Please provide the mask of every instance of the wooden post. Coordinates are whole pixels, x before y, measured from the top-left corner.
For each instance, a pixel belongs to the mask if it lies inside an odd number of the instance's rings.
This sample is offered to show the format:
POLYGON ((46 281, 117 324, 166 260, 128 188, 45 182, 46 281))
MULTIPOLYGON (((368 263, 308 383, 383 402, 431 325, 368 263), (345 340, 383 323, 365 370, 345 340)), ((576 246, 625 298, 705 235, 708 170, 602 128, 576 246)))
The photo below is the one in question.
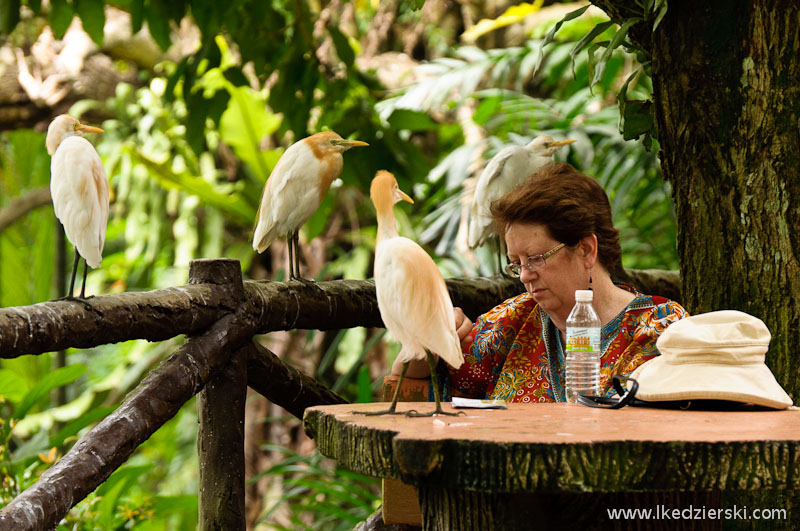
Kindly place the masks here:
MULTIPOLYGON (((245 530, 244 417, 247 380, 245 350, 240 349, 233 353, 228 364, 214 376, 199 394, 197 402, 199 422, 198 443, 199 471, 199 517, 198 528, 202 530, 245 530)), ((223 259, 219 260, 194 260, 190 269, 190 284, 203 283, 224 284, 230 286, 230 295, 233 300, 244 300, 244 290, 239 263, 235 260, 223 259)))

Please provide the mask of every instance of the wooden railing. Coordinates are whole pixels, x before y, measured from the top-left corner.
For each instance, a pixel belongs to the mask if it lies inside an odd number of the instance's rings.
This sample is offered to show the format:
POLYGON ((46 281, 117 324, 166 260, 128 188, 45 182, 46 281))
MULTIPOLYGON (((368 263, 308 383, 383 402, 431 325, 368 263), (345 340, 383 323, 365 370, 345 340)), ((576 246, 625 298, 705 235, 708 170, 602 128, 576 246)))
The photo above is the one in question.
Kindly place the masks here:
MULTIPOLYGON (((85 348, 134 339, 162 341, 185 333, 187 341, 147 376, 125 397, 120 406, 81 438, 60 460, 43 473, 39 480, 0 510, 0 529, 53 529, 71 508, 99 486, 132 455, 135 449, 176 413, 193 395, 198 394, 199 431, 198 436, 200 529, 244 530, 244 399, 247 385, 300 419, 308 406, 341 403, 345 400, 252 341, 253 336, 279 330, 302 329, 325 330, 382 326, 373 283, 369 281, 290 282, 286 283, 243 281, 239 263, 231 259, 195 260, 190 266, 190 281, 184 286, 142 293, 128 293, 93 297, 88 304, 72 301, 53 301, 22 307, 0 309, 0 358, 34 355, 69 348, 85 348)), ((448 279, 447 285, 454 304, 463 308, 467 314, 474 317, 523 289, 516 279, 448 279)))

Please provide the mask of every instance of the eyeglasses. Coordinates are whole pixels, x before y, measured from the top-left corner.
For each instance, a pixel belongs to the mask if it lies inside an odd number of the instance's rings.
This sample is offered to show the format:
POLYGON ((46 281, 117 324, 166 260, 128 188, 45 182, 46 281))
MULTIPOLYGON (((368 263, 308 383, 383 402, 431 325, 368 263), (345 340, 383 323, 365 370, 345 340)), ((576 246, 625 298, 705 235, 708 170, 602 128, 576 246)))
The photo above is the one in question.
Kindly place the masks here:
POLYGON ((540 270, 546 266, 546 259, 552 256, 566 245, 565 243, 561 243, 550 250, 542 254, 528 257, 526 262, 524 265, 520 263, 510 263, 505 266, 505 271, 513 277, 519 277, 521 272, 521 268, 524 267, 531 272, 540 270))

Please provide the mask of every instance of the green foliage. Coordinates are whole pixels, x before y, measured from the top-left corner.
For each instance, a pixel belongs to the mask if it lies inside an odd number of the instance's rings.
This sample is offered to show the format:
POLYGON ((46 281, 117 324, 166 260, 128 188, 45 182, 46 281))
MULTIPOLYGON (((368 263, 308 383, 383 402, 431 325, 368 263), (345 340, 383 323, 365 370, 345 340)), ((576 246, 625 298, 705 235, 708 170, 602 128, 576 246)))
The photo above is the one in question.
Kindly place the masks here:
POLYGON ((77 14, 81 20, 83 28, 96 44, 102 45, 103 41, 103 31, 105 23, 104 3, 103 0, 74 0, 73 5, 77 14))
MULTIPOLYGON (((654 152, 638 151, 631 142, 633 128, 649 133, 647 126, 652 124, 649 108, 642 110, 640 101, 629 103, 622 137, 618 131, 619 113, 605 104, 625 69, 626 60, 618 46, 608 45, 602 59, 602 74, 598 78, 597 61, 579 51, 595 38, 612 29, 610 23, 579 20, 581 9, 566 16, 562 23, 571 20, 590 29, 576 33, 594 37, 560 43, 554 40, 559 23, 541 41, 531 40, 522 47, 483 51, 470 46, 456 49, 453 58, 437 60, 426 66, 430 76, 379 103, 378 110, 390 123, 395 115, 427 115, 453 105, 461 105, 470 98, 477 103, 472 120, 489 134, 483 157, 487 161, 508 143, 525 144, 539 134, 576 139, 570 150, 556 154, 588 174, 598 177, 610 196, 615 222, 621 233, 624 266, 635 268, 676 268, 675 221, 668 184, 662 179, 654 152), (547 44, 546 60, 537 68, 541 50, 547 44)), ((492 274, 496 267, 490 253, 479 249, 476 264, 454 253, 462 213, 460 191, 475 152, 484 148, 477 145, 461 145, 449 152, 444 150, 438 163, 428 174, 421 195, 426 198, 419 240, 434 245, 436 254, 454 256, 442 264, 452 275, 492 274)), ((649 78, 629 76, 623 89, 650 94, 649 78)), ((621 41, 627 29, 615 30, 609 42, 621 41)))
MULTIPOLYGON (((196 423, 196 414, 190 406, 174 420, 169 422, 138 450, 127 466, 118 470, 100 487, 71 511, 59 527, 64 530, 118 529, 135 523, 137 529, 195 529, 197 517, 197 498, 196 494, 167 495, 170 475, 181 481, 180 460, 174 451, 181 448, 181 441, 194 445, 193 427, 196 423), (151 494, 155 489, 141 483, 144 477, 147 481, 159 485, 162 494, 151 494), (152 447, 173 447, 173 455, 166 455, 160 448, 153 454, 152 447), (163 468, 167 462, 172 469, 168 471, 163 468)), ((4 505, 34 483, 42 473, 67 451, 85 429, 110 413, 115 407, 96 407, 79 414, 49 438, 47 429, 39 429, 31 435, 23 437, 26 422, 36 416, 29 413, 32 407, 45 404, 44 399, 51 390, 76 382, 86 371, 86 366, 76 363, 49 373, 31 386, 24 378, 9 370, 0 370, 0 489, 0 506, 4 505)), ((195 475, 197 464, 196 459, 188 461, 188 470, 195 475)), ((69 411, 63 407, 50 410, 62 410, 62 414, 69 411)))
POLYGON ((19 21, 20 17, 20 0, 0 0, 0 34, 7 34, 11 32, 19 21))
POLYGON ((307 529, 341 531, 352 529, 354 525, 362 521, 378 508, 380 501, 377 493, 378 480, 359 475, 340 468, 331 466, 330 461, 317 454, 305 456, 276 445, 265 445, 262 450, 271 451, 283 455, 281 462, 271 467, 252 479, 253 482, 265 475, 284 477, 284 493, 264 512, 259 521, 272 529, 289 529, 294 530, 307 529), (288 514, 282 517, 289 522, 288 526, 273 523, 276 512, 281 508, 285 508, 288 514))
MULTIPOLYGON (((623 19, 613 19, 596 24, 575 46, 570 53, 573 61, 582 50, 587 49, 589 59, 590 87, 597 84, 603 77, 606 66, 615 50, 623 48, 630 53, 635 54, 640 66, 633 70, 623 84, 617 95, 620 113, 619 129, 625 140, 629 140, 643 137, 643 144, 649 151, 653 139, 657 138, 652 115, 650 96, 645 100, 627 100, 627 91, 631 82, 642 70, 650 75, 650 58, 645 50, 633 44, 628 38, 628 33, 631 27, 638 24, 644 24, 654 32, 666 14, 667 0, 637 0, 637 4, 641 11, 641 15, 623 19), (597 41, 598 37, 614 25, 619 25, 609 40, 597 41), (605 49, 596 59, 596 53, 601 48, 605 49)), ((542 41, 542 49, 555 41, 555 36, 564 22, 576 19, 588 9, 588 5, 564 15, 563 19, 556 23, 542 41)), ((537 64, 537 68, 544 54, 540 54, 537 64)))
MULTIPOLYGON (((31 214, 26 223, 16 223, 0 234, 0 306, 24 305, 33 301, 50 299, 52 291, 52 250, 55 240, 56 221, 52 210, 40 210, 31 214)), ((0 209, 12 198, 20 196, 36 188, 49 185, 49 159, 44 146, 44 135, 33 131, 16 131, 3 134, 0 138, 0 209)))

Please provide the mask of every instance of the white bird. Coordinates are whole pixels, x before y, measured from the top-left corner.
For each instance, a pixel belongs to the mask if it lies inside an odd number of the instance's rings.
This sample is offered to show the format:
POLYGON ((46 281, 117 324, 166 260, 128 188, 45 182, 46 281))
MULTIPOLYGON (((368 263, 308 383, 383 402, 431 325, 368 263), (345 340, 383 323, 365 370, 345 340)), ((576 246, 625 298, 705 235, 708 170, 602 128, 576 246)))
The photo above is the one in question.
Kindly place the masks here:
POLYGON ((253 239, 253 249, 261 254, 278 237, 286 235, 289 248, 289 275, 291 279, 299 278, 298 236, 300 227, 310 218, 320 205, 331 184, 339 175, 343 166, 342 152, 356 146, 368 146, 366 142, 342 139, 336 132, 320 132, 292 144, 282 155, 272 172, 264 188, 260 202, 253 239))
POLYGON ((490 212, 491 203, 525 181, 542 166, 553 162, 552 156, 559 147, 573 143, 575 140, 554 141, 551 137, 542 135, 537 137, 525 146, 514 145, 505 147, 491 159, 479 177, 475 189, 471 208, 468 241, 469 247, 474 249, 483 244, 493 233, 493 223, 490 212))
POLYGON ((412 199, 400 190, 394 176, 386 171, 379 171, 372 181, 370 195, 377 212, 378 229, 374 268, 374 273, 378 306, 385 326, 402 346, 398 357, 404 364, 390 408, 384 411, 367 413, 375 415, 395 412, 398 393, 410 360, 427 358, 430 365, 436 403, 436 411, 426 414, 415 413, 414 416, 442 414, 440 394, 435 376, 435 362, 432 351, 454 368, 460 367, 464 361, 456 331, 453 306, 443 278, 431 257, 414 241, 398 235, 393 209, 394 204, 402 200, 413 203, 412 199))
POLYGON ((51 178, 50 187, 55 214, 64 227, 68 239, 75 246, 75 257, 70 285, 66 298, 72 298, 77 269, 80 257, 84 257, 84 273, 80 299, 85 299, 87 265, 96 268, 101 265, 109 208, 109 186, 106 174, 100 158, 91 143, 81 136, 86 133, 103 133, 102 129, 81 124, 77 119, 69 115, 59 115, 49 125, 46 140, 46 148, 51 157, 51 178))

